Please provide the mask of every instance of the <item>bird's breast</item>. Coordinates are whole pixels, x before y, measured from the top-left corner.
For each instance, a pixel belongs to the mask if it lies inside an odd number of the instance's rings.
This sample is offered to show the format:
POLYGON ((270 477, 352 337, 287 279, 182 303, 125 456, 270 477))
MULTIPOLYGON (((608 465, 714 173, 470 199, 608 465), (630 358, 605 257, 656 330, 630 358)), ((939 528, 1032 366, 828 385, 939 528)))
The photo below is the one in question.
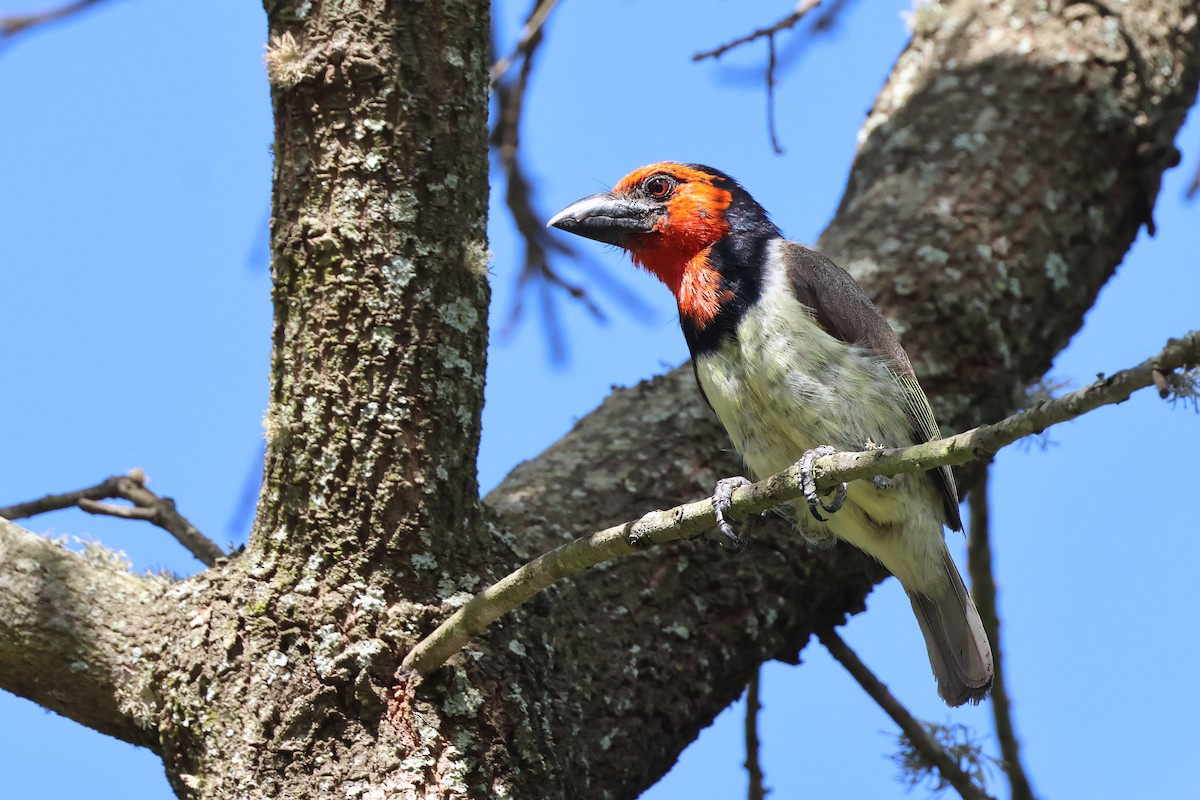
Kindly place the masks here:
POLYGON ((872 444, 898 446, 911 443, 911 434, 905 414, 901 390, 884 362, 858 345, 842 342, 822 329, 808 309, 795 299, 782 275, 767 273, 759 300, 748 308, 739 321, 734 336, 726 337, 719 346, 698 356, 696 364, 699 383, 740 454, 757 477, 764 477, 790 466, 807 450, 826 443, 840 450, 860 450, 872 444))
MULTIPOLYGON (((744 310, 731 335, 724 336, 717 345, 697 354, 696 368, 699 384, 755 479, 761 479, 790 467, 808 450, 827 444, 841 451, 912 445, 914 433, 906 412, 903 390, 887 363, 864 346, 840 340, 821 327, 810 310, 797 300, 777 259, 768 259, 759 297, 744 310)), ((908 587, 938 593, 944 580, 941 506, 932 483, 925 476, 906 475, 893 478, 890 488, 879 488, 867 481, 851 481, 845 506, 825 522, 816 521, 800 503, 794 519, 809 540, 825 540, 830 536, 848 541, 880 561, 908 587)))

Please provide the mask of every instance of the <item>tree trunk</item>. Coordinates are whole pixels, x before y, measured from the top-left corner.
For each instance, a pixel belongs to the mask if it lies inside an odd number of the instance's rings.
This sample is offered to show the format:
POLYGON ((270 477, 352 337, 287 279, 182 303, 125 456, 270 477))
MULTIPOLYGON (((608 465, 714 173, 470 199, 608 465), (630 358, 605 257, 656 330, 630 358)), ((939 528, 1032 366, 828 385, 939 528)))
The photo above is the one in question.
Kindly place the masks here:
MULTIPOLYGON (((615 395, 539 458, 520 467, 480 505, 474 471, 482 399, 487 307, 485 224, 488 8, 486 3, 268 3, 276 126, 273 231, 275 325, 265 482, 247 552, 180 584, 131 577, 0 523, 0 684, 83 723, 162 753, 175 791, 192 798, 289 797, 632 797, 662 775, 703 726, 738 695, 753 667, 767 657, 794 660, 812 632, 858 611, 882 569, 847 549, 808 551, 782 526, 763 526, 748 553, 733 561, 707 542, 688 543, 602 567, 549 591, 506 618, 424 682, 409 681, 388 714, 394 671, 408 648, 465 598, 521 561, 564 539, 710 492, 715 479, 738 469, 687 368, 615 395)), ((913 38, 868 119, 845 199, 821 243, 903 327, 902 336, 947 428, 962 428, 1009 412, 1072 334, 1153 208, 1162 170, 1176 161, 1173 138, 1196 94, 1200 44, 1195 2, 1129 1, 1118 17, 1101 4, 1076 3, 1052 13, 1033 3, 983 4, 962 0, 920 10, 913 38)))

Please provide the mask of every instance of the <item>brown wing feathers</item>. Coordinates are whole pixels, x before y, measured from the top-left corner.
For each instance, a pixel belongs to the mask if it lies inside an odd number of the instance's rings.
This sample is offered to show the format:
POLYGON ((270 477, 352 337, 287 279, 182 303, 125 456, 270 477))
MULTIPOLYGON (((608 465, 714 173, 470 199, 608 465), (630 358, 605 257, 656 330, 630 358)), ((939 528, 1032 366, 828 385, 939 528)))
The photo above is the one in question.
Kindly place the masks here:
MULTIPOLYGON (((890 326, 860 287, 847 272, 819 253, 793 242, 786 242, 782 254, 792 290, 799 301, 812 310, 816 320, 828 333, 842 341, 865 346, 887 362, 903 391, 915 442, 938 440, 941 435, 928 400, 918 382, 910 361, 890 326)), ((955 530, 962 530, 957 490, 950 468, 944 467, 927 472, 942 493, 948 526, 955 530)))

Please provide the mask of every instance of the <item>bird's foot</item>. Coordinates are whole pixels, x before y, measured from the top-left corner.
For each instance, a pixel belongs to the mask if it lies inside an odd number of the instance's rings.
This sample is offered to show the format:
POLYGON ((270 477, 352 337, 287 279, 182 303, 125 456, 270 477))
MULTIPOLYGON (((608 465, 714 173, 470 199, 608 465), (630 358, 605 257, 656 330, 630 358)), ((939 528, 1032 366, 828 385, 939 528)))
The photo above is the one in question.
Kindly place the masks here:
POLYGON ((799 472, 801 480, 801 488, 812 516, 819 521, 824 522, 829 521, 819 513, 818 508, 822 509, 829 514, 836 513, 843 505, 847 496, 847 485, 844 481, 839 487, 832 501, 828 505, 818 496, 816 481, 812 473, 812 462, 816 458, 836 453, 835 449, 827 444, 805 451, 799 463, 799 472))
POLYGON ((717 482, 712 499, 713 507, 718 529, 728 542, 721 542, 721 547, 728 552, 735 555, 740 553, 745 549, 749 536, 739 536, 726 516, 732 504, 732 497, 734 490, 740 487, 752 485, 750 481, 741 475, 722 479, 717 482))

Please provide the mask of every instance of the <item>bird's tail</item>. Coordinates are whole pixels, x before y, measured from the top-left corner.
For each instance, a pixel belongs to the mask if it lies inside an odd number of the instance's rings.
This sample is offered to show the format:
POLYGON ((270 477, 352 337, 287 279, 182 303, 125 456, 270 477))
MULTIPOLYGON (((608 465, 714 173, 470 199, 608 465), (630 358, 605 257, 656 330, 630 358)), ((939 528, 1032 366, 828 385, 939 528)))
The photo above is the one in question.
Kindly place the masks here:
POLYGON ((945 552, 944 559, 948 582, 940 597, 933 597, 911 590, 907 592, 924 637, 940 696, 951 706, 959 706, 967 702, 978 703, 987 695, 993 681, 993 660, 990 645, 977 610, 949 553, 945 552))

